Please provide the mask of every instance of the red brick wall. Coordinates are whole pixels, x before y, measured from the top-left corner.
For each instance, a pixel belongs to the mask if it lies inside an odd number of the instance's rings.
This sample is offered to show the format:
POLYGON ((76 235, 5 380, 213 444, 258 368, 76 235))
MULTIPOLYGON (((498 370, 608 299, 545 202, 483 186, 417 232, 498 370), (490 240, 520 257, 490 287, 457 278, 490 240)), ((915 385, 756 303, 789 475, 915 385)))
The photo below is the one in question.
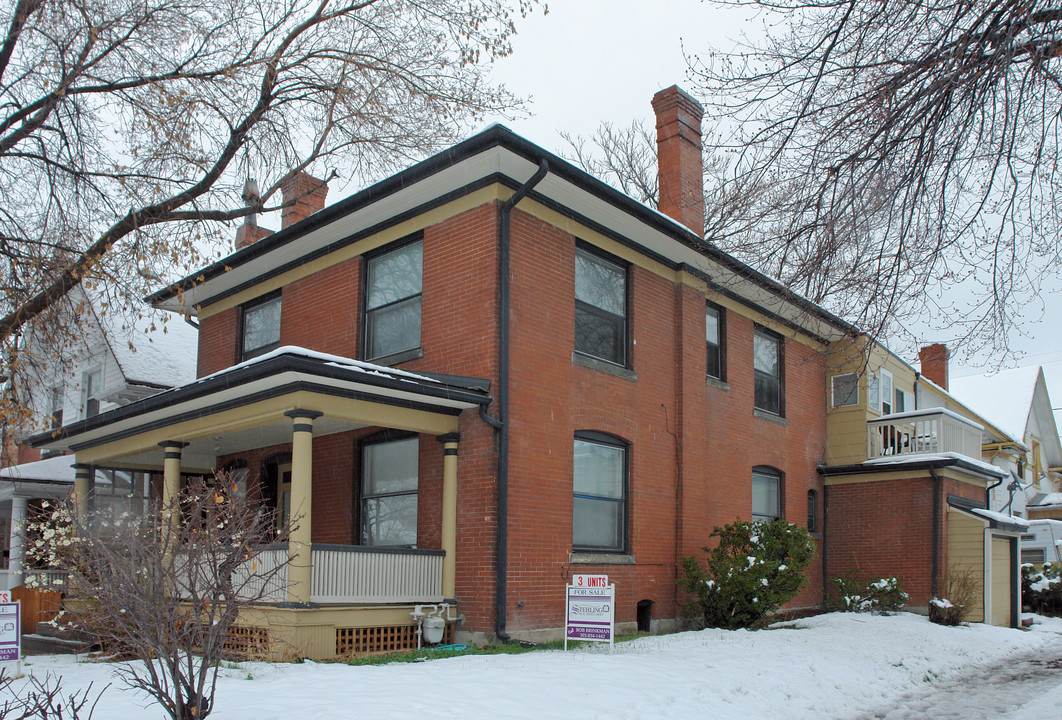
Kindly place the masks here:
POLYGON ((361 263, 361 257, 347 260, 285 286, 282 292, 282 312, 279 344, 299 346, 346 357, 356 357, 358 351, 361 263))
POLYGON ((197 377, 203 377, 224 369, 235 363, 239 328, 239 308, 231 308, 200 320, 198 334, 197 377))
MULTIPOLYGON (((925 607, 932 596, 932 579, 933 479, 923 471, 907 479, 833 485, 829 488, 827 570, 830 578, 853 572, 860 578, 896 576, 911 597, 909 604, 914 607, 925 607)), ((948 478, 943 478, 941 483, 938 569, 939 577, 944 578, 947 566, 947 495, 957 495, 980 502, 984 502, 984 488, 948 478)))
MULTIPOLYGON (((638 601, 652 599, 654 619, 677 616, 676 566, 684 555, 699 553, 713 526, 750 516, 752 467, 767 464, 785 473, 785 516, 793 522, 805 522, 807 489, 821 490, 815 464, 823 458, 826 401, 823 356, 794 341, 785 342, 786 420, 782 423, 753 416, 752 321, 726 312, 727 390, 705 384, 704 294, 634 266, 630 273, 633 380, 574 364, 574 237, 516 209, 512 217, 512 345, 508 621, 510 631, 561 626, 563 585, 572 572, 606 572, 618 584, 618 621, 634 621, 638 601), (611 433, 629 443, 630 484, 628 502, 630 550, 636 565, 571 565, 573 437, 579 429, 611 433)), ((497 203, 486 204, 425 230, 421 357, 399 367, 488 378, 497 394, 497 203)), ((496 515, 496 433, 470 410, 462 415, 458 468, 457 598, 470 631, 493 631, 496 515)), ((348 356, 357 354, 362 266, 358 257, 284 287, 281 341, 348 356)), ((314 438, 314 542, 356 541, 354 504, 357 496, 355 432, 314 438)), ((421 491, 417 527, 422 547, 439 546, 442 449, 433 437, 421 436, 421 491)), ((201 324, 200 375, 232 365, 236 350, 237 310, 210 316, 201 324)), ((810 587, 795 604, 817 603, 821 582, 816 561, 810 587)), ((283 447, 245 453, 255 477, 263 458, 283 447)))

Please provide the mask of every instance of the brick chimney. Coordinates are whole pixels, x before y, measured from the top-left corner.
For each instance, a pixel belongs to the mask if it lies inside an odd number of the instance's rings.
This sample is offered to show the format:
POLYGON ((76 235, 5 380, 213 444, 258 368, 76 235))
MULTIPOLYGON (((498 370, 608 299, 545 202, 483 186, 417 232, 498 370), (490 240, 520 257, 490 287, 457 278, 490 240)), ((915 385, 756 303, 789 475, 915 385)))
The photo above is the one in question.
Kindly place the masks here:
POLYGON ((281 187, 284 206, 282 212, 282 229, 287 227, 306 218, 324 207, 328 189, 326 181, 317 179, 304 172, 300 172, 286 181, 281 187))
POLYGON ((658 155, 659 211, 680 222, 700 237, 704 234, 703 170, 701 124, 703 109, 699 102, 675 85, 660 91, 653 97, 652 104, 656 117, 658 155))
POLYGON ((919 358, 922 375, 945 390, 948 390, 948 366, 950 354, 946 345, 938 343, 922 347, 919 351, 919 358))
POLYGON ((248 216, 248 220, 236 230, 235 247, 237 250, 241 249, 258 241, 273 233, 269 229, 257 226, 253 220, 253 216, 248 216))

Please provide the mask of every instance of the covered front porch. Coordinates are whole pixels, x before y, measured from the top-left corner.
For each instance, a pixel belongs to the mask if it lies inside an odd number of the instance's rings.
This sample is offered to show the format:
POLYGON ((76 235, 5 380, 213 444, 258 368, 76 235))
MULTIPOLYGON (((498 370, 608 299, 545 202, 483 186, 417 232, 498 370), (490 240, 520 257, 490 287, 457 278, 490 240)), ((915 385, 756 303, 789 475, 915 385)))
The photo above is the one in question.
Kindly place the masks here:
POLYGON ((349 641, 359 628, 409 628, 413 605, 455 601, 459 421, 461 413, 489 402, 486 380, 415 374, 286 346, 263 356, 189 384, 62 428, 61 435, 34 438, 37 446, 74 452, 76 498, 87 512, 93 466, 123 467, 160 474, 157 492, 163 508, 170 506, 181 490, 181 476, 213 473, 216 468, 238 473, 268 453, 273 474, 268 482, 241 475, 242 490, 273 504, 290 529, 285 545, 268 548, 257 560, 281 567, 252 613, 240 619, 243 644, 257 656, 330 658, 365 647, 349 641), (357 464, 353 452, 337 457, 332 448, 352 443, 369 428, 419 438, 419 454, 434 467, 441 466, 441 479, 432 495, 431 527, 426 544, 399 534, 383 539, 355 528, 336 528, 333 486, 314 481, 315 472, 352 482, 357 464), (320 541, 346 537, 350 542, 320 541))

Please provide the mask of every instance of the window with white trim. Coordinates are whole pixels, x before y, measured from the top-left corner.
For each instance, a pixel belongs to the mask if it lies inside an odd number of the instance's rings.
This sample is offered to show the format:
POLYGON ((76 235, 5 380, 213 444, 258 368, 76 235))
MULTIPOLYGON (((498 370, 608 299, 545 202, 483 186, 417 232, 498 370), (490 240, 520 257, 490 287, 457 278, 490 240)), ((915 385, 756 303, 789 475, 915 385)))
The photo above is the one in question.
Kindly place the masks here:
POLYGON ((83 377, 83 402, 84 418, 94 417, 100 413, 100 397, 102 393, 102 371, 97 369, 92 371, 86 372, 83 377))
POLYGON ((847 374, 835 375, 831 377, 831 404, 833 408, 856 406, 859 404, 859 376, 856 372, 847 374))
POLYGON ((582 432, 576 434, 574 443, 573 484, 573 550, 622 553, 626 551, 627 500, 627 445, 619 439, 602 433, 582 432))
POLYGON ((881 400, 881 404, 880 409, 883 415, 891 414, 893 411, 893 393, 894 389, 893 376, 891 372, 882 368, 881 371, 881 390, 880 394, 881 400))

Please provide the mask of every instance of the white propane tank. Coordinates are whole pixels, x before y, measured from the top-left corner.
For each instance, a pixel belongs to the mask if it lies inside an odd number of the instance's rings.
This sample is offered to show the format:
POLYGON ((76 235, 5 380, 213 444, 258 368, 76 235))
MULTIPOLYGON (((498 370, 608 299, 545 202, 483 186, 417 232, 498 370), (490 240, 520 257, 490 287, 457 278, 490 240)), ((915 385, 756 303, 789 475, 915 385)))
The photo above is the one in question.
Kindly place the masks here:
POLYGON ((445 622, 442 617, 434 616, 424 618, 422 627, 423 637, 424 641, 430 644, 438 644, 442 639, 444 634, 445 622))

